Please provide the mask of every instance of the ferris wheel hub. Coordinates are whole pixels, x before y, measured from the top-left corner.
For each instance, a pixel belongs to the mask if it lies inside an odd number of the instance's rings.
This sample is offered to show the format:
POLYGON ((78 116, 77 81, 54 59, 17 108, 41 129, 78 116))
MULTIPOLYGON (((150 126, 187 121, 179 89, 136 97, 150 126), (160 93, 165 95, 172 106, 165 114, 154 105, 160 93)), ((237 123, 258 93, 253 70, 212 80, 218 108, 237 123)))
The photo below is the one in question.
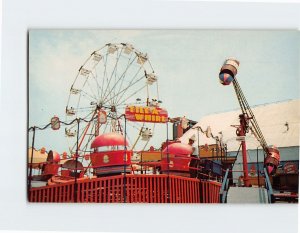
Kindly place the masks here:
POLYGON ((110 108, 111 112, 116 112, 116 106, 112 105, 114 106, 111 106, 111 110, 110 108))

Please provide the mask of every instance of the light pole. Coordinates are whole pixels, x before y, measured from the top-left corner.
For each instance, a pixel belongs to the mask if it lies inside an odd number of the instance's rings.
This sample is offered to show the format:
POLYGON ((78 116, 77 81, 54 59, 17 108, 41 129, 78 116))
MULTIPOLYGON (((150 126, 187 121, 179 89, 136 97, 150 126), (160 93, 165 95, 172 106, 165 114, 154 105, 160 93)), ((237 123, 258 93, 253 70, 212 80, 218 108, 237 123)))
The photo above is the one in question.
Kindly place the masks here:
POLYGON ((74 202, 77 202, 78 185, 77 182, 77 172, 78 156, 78 152, 79 148, 78 144, 79 138, 79 129, 80 119, 77 118, 76 120, 77 122, 77 133, 76 148, 76 152, 75 157, 76 155, 75 166, 75 174, 74 189, 75 190, 74 193, 74 202))
POLYGON ((125 204, 127 200, 126 199, 126 170, 127 154, 127 140, 126 142, 127 131, 126 127, 127 127, 126 115, 124 113, 123 117, 124 115, 124 159, 123 157, 124 163, 124 175, 123 179, 124 183, 123 190, 124 202, 125 204))
POLYGON ((260 173, 259 169, 258 156, 258 151, 259 153, 258 149, 260 146, 261 145, 257 146, 256 150, 257 154, 257 173, 258 187, 260 187, 260 173))
POLYGON ((27 186, 28 197, 30 200, 30 191, 31 185, 32 175, 32 171, 33 155, 34 150, 35 134, 36 128, 34 125, 32 129, 33 131, 32 142, 31 155, 29 169, 29 174, 27 182, 28 183, 27 186))

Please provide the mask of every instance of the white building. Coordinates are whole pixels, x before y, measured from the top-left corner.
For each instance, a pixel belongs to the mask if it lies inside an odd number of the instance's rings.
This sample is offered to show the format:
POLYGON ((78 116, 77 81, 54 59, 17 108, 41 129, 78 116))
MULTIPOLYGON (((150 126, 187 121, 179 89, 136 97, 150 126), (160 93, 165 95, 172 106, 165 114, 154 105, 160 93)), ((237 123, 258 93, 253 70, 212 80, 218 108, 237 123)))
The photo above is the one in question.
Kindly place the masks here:
MULTIPOLYGON (((299 157, 299 143, 300 121, 300 99, 292 100, 251 107, 253 112, 268 145, 276 145, 280 151, 282 164, 285 161, 295 161, 298 165, 299 157)), ((221 113, 206 116, 200 119, 198 123, 191 129, 184 134, 180 139, 184 143, 188 143, 188 139, 194 134, 196 138, 195 144, 197 144, 199 135, 199 145, 210 144, 215 144, 216 140, 211 137, 209 138, 204 134, 195 129, 199 125, 204 131, 210 126, 213 137, 214 136, 222 137, 222 141, 227 144, 228 154, 230 156, 235 156, 240 146, 240 142, 236 140, 236 129, 230 125, 239 125, 239 114, 241 114, 241 110, 221 113)), ((246 137, 246 141, 248 156, 248 164, 256 163, 258 153, 258 161, 263 162, 263 153, 259 143, 251 132, 249 132, 246 137)), ((242 170, 241 161, 242 163, 241 152, 237 158, 234 170, 242 170)), ((262 162, 259 167, 262 168, 262 162)))

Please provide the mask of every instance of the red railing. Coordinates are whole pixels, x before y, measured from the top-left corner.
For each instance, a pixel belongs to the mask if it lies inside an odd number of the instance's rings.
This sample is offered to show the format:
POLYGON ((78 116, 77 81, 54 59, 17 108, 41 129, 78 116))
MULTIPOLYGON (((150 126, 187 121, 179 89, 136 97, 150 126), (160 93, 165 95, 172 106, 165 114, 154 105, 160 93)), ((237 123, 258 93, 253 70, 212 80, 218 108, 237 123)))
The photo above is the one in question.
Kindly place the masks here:
POLYGON ((126 175, 126 179, 121 175, 109 177, 96 178, 85 180, 81 180, 77 182, 77 195, 75 196, 75 183, 54 185, 36 188, 31 188, 29 194, 29 202, 74 202, 76 198, 76 202, 103 203, 121 203, 125 202, 132 203, 219 203, 219 192, 221 184, 214 181, 208 181, 171 175, 162 174, 160 175, 134 175, 126 175))
POLYGON ((220 191, 221 184, 219 182, 211 181, 201 181, 200 184, 200 192, 201 194, 200 199, 201 197, 200 203, 220 203, 219 195, 220 191))

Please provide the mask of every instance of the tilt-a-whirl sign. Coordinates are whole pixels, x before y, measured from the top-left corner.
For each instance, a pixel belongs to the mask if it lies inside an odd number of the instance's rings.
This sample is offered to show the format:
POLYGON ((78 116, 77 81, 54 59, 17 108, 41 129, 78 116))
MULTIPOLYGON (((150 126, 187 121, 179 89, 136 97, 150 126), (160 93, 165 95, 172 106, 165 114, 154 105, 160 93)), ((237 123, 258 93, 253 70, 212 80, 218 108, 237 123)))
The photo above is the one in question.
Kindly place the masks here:
POLYGON ((158 107, 138 106, 127 106, 125 110, 125 115, 127 120, 132 121, 144 122, 155 123, 166 123, 168 120, 168 112, 164 109, 158 107))

